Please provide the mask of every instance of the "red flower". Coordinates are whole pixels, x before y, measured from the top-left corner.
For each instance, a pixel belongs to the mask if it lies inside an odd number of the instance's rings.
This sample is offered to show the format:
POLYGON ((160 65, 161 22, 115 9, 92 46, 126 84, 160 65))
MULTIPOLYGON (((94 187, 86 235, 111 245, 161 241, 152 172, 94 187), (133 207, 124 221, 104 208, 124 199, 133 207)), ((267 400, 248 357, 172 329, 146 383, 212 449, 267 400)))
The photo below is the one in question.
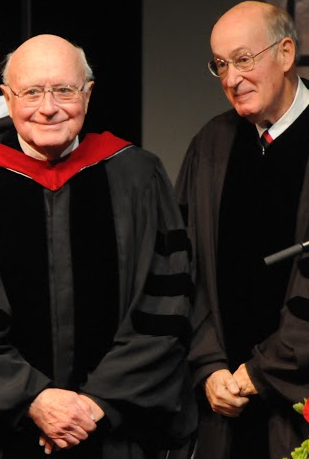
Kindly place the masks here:
POLYGON ((302 413, 307 422, 309 423, 309 398, 308 398, 305 403, 303 408, 302 413))

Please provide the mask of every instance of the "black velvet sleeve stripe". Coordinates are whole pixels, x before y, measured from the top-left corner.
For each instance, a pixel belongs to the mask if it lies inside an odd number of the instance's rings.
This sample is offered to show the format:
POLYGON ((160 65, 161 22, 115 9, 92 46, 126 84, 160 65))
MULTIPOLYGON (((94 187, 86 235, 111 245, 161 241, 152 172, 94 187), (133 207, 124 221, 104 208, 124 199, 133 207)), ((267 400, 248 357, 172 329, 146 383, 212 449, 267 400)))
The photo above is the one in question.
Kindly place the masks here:
POLYGON ((132 314, 132 321, 134 329, 141 334, 147 334, 157 336, 165 336, 169 335, 178 337, 185 348, 188 349, 191 335, 191 328, 188 319, 182 316, 176 315, 162 315, 152 314, 141 311, 134 311, 132 314))
POLYGON ((309 321, 309 299, 303 297, 298 296, 291 298, 287 303, 287 305, 291 313, 302 320, 309 321))
POLYGON ((155 248, 155 252, 163 256, 167 256, 175 252, 184 251, 188 250, 189 242, 186 231, 183 229, 178 229, 180 230, 175 230, 169 231, 166 235, 158 231, 157 234, 155 248))
POLYGON ((181 295, 190 296, 191 294, 192 285, 191 280, 189 275, 185 273, 179 273, 181 274, 167 275, 159 275, 149 274, 146 281, 144 289, 144 293, 153 296, 176 296, 181 295))

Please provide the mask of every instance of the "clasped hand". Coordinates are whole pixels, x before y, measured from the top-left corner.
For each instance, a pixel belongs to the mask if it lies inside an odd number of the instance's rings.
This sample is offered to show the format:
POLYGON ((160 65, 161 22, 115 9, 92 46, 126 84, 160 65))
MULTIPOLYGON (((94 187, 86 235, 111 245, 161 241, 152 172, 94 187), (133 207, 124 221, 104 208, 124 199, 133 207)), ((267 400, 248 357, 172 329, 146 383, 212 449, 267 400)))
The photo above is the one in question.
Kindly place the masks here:
POLYGON ((205 393, 213 411, 228 417, 238 417, 249 401, 248 395, 257 394, 257 391, 250 379, 246 369, 245 364, 241 364, 234 374, 231 374, 229 370, 225 369, 219 370, 211 374, 207 379, 205 383, 205 393))
POLYGON ((96 429, 96 422, 104 416, 103 410, 90 398, 72 391, 54 388, 49 388, 41 392, 32 403, 29 409, 29 416, 41 430, 42 434, 39 440, 41 446, 43 446, 46 454, 50 454, 54 448, 60 449, 67 448, 77 445, 88 437, 90 433, 96 429))

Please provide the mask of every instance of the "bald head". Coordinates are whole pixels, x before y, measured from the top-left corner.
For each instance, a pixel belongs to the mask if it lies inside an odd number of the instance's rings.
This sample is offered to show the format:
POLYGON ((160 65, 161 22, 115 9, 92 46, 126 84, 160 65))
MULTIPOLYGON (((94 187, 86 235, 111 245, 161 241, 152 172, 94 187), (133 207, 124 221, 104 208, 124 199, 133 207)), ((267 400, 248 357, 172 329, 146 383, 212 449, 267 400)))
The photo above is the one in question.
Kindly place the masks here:
POLYGON ((68 74, 73 73, 82 81, 89 81, 93 79, 92 72, 86 60, 83 50, 59 36, 48 34, 42 34, 30 38, 21 45, 12 53, 8 57, 6 65, 3 71, 3 83, 12 85, 12 79, 19 87, 25 87, 23 81, 31 79, 31 73, 38 71, 41 74, 53 76, 60 67, 63 72, 68 74))
POLYGON ((215 36, 219 34, 223 34, 232 29, 237 33, 241 34, 244 29, 248 29, 253 34, 261 40, 264 38, 273 42, 281 39, 285 37, 290 37, 295 45, 295 60, 298 60, 298 39, 297 34, 293 20, 286 10, 264 2, 256 1, 244 1, 234 6, 221 16, 214 26, 211 35, 211 46, 215 36))
MULTIPOLYGON (((222 16, 221 16, 212 29, 211 38, 211 43, 212 49, 218 38, 223 36, 228 32, 232 30, 236 37, 242 35, 244 30, 248 29, 248 34, 250 34, 250 29, 255 34, 258 30, 261 38, 267 34, 268 34, 267 22, 265 20, 266 11, 270 11, 271 7, 269 4, 253 1, 246 1, 238 4, 230 9, 222 16)), ((267 40, 268 36, 264 39, 267 40)))
POLYGON ((277 9, 276 7, 268 3, 266 3, 258 1, 245 1, 237 4, 230 9, 224 14, 221 17, 218 21, 218 22, 232 15, 237 14, 261 14, 269 12, 269 13, 277 9))

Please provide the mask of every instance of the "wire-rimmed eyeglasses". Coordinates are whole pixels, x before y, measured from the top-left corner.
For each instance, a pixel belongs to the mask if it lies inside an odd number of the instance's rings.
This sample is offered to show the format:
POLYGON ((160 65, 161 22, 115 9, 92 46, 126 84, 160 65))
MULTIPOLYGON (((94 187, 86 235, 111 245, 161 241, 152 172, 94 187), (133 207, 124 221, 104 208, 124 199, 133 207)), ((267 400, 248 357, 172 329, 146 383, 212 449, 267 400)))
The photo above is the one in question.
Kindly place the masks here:
POLYGON ((47 88, 40 86, 32 86, 21 90, 17 93, 7 84, 14 96, 18 97, 23 104, 28 107, 35 107, 41 104, 45 96, 45 93, 50 92, 53 96, 54 99, 58 104, 73 103, 77 101, 80 93, 84 91, 86 83, 80 88, 75 86, 63 84, 55 85, 47 88))
POLYGON ((246 72, 250 71, 254 68, 255 64, 255 58, 261 54, 274 46, 280 42, 281 40, 275 42, 255 55, 248 53, 241 54, 232 61, 229 61, 218 58, 216 58, 208 63, 208 68, 213 75, 217 77, 224 77, 228 69, 229 64, 233 64, 235 68, 242 72, 246 72))

